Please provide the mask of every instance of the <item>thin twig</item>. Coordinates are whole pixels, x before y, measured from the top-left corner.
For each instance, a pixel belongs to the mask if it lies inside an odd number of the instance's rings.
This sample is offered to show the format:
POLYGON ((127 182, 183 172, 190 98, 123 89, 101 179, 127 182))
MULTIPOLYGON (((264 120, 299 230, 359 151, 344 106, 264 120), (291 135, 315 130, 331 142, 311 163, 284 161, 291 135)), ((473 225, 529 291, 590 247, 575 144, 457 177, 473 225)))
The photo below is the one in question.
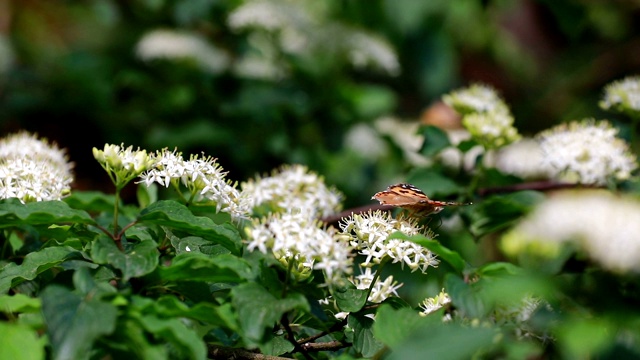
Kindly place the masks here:
POLYGON ((530 182, 511 185, 502 186, 478 189, 477 195, 482 197, 483 196, 500 193, 506 193, 527 190, 545 191, 562 189, 573 188, 598 188, 600 186, 571 183, 563 183, 551 181, 539 181, 537 182, 530 182))
POLYGON ((290 326, 288 318, 286 313, 282 315, 281 322, 287 334, 287 339, 294 347, 294 351, 301 353, 305 358, 305 359, 312 360, 312 358, 307 352, 295 339, 295 335, 292 330, 290 326))

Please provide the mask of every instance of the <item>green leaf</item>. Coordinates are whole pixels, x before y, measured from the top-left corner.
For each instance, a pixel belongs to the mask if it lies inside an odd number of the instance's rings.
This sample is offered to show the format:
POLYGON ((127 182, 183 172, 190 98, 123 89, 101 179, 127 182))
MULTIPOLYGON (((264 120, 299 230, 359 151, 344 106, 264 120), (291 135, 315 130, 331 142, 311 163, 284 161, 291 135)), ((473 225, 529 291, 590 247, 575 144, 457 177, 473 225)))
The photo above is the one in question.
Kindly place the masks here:
POLYGON ((277 356, 293 351, 294 347, 292 343, 286 339, 284 335, 276 336, 272 338, 267 340, 266 344, 262 344, 260 347, 261 353, 265 355, 277 356))
POLYGON ((19 293, 11 296, 9 295, 0 295, 0 311, 7 314, 14 313, 32 313, 40 311, 41 305, 41 299, 37 298, 32 298, 26 295, 19 293))
POLYGON ((0 228, 13 226, 26 225, 48 225, 60 223, 77 223, 92 224, 94 222, 90 215, 84 211, 70 208, 65 202, 59 201, 50 201, 34 202, 23 204, 17 199, 13 198, 11 199, 0 200, 0 228))
POLYGON ((149 186, 147 186, 142 183, 137 185, 136 195, 140 208, 145 208, 154 202, 158 201, 158 187, 156 184, 152 184, 149 186))
POLYGON ((566 320, 560 324, 556 330, 558 345, 569 358, 579 359, 594 358, 594 355, 600 353, 613 343, 616 335, 616 331, 611 331, 618 326, 607 319, 601 318, 576 318, 574 317, 566 320))
POLYGON ((468 152, 470 150, 476 146, 479 145, 477 141, 473 139, 468 139, 470 140, 464 140, 460 142, 457 146, 458 149, 464 153, 468 152))
POLYGON ((396 346, 387 358, 391 360, 424 359, 453 360, 483 358, 477 354, 482 354, 492 346, 492 342, 497 333, 494 330, 486 327, 473 327, 465 326, 453 323, 452 324, 439 322, 428 322, 416 329, 406 341, 400 345, 396 346))
POLYGON ((423 235, 408 236, 400 232, 395 232, 389 236, 389 239, 401 239, 413 242, 425 248, 438 255, 438 257, 450 264, 461 275, 468 265, 464 259, 458 253, 443 246, 438 241, 427 238, 423 235))
POLYGON ((267 332, 287 312, 296 309, 306 312, 310 310, 309 305, 305 297, 299 293, 289 294, 285 299, 278 299, 260 285, 255 283, 244 283, 232 289, 232 302, 236 310, 243 335, 250 342, 259 342, 264 339, 267 332))
MULTIPOLYGON (((420 316, 417 310, 409 308, 394 309, 388 305, 383 305, 378 310, 376 314, 376 320, 373 326, 373 332, 376 338, 392 349, 403 343, 409 336, 413 334, 418 327, 428 321, 428 317, 424 317, 420 316)), ((441 321, 440 317, 437 321, 441 321)))
POLYGON ((164 317, 185 317, 204 322, 209 324, 227 328, 231 330, 237 331, 238 326, 230 304, 217 305, 207 302, 200 302, 190 307, 186 304, 174 296, 163 296, 156 300, 151 302, 155 313, 164 317))
POLYGON ((367 300, 368 296, 368 290, 357 289, 353 283, 349 282, 345 282, 345 285, 341 287, 337 286, 333 288, 331 292, 338 306, 341 311, 350 312, 355 312, 360 310, 365 304, 367 300))
POLYGON ((178 255, 174 258, 170 266, 160 268, 160 276, 163 281, 197 281, 220 282, 227 282, 238 283, 254 279, 254 275, 249 264, 245 260, 229 254, 223 254, 213 257, 199 253, 191 253, 187 252, 178 255))
POLYGON ((23 360, 36 360, 45 359, 44 343, 38 337, 37 332, 24 325, 20 324, 4 322, 0 322, 0 337, 2 344, 0 347, 0 359, 23 360))
POLYGON ((103 336, 111 334, 115 329, 117 310, 114 305, 89 297, 82 297, 65 288, 54 285, 46 288, 42 293, 43 311, 48 333, 53 351, 53 359, 88 359, 94 341, 103 336))
POLYGON ((90 212, 106 212, 104 211, 113 212, 116 199, 114 195, 96 191, 73 191, 70 196, 66 197, 63 201, 68 204, 71 208, 84 210, 90 212))
POLYGON ((545 298, 558 291, 554 288, 555 282, 552 277, 546 276, 544 272, 540 271, 533 272, 519 271, 512 273, 513 269, 506 268, 504 272, 494 269, 494 271, 487 271, 487 269, 481 269, 477 272, 480 276, 479 281, 473 285, 482 290, 478 294, 487 306, 492 307, 496 305, 517 306, 522 304, 523 299, 533 295, 539 298, 545 298))
POLYGON ((177 254, 189 252, 203 253, 209 255, 216 255, 226 253, 230 253, 228 249, 207 239, 200 237, 190 236, 183 238, 179 238, 175 236, 170 236, 171 243, 175 249, 177 254))
POLYGON ((150 315, 146 315, 138 318, 143 327, 155 337, 159 337, 164 339, 174 346, 180 353, 177 358, 186 359, 202 360, 206 359, 206 347, 203 341, 194 330, 188 327, 178 318, 165 319, 150 315))
POLYGON ((159 253, 157 249, 157 244, 152 240, 145 240, 138 243, 129 248, 124 253, 120 250, 112 239, 104 235, 97 237, 92 244, 91 255, 95 263, 100 264, 108 264, 122 271, 124 281, 128 281, 131 277, 139 277, 151 273, 158 266, 159 260, 159 253))
POLYGON ((486 315, 490 309, 487 306, 478 292, 480 292, 470 285, 465 283, 461 278, 452 274, 446 274, 444 287, 451 298, 453 305, 461 311, 463 315, 472 318, 480 318, 486 315))
POLYGON ((522 191, 506 195, 496 195, 486 199, 478 203, 470 214, 472 221, 470 230, 475 236, 480 237, 506 228, 510 226, 533 208, 538 203, 543 200, 544 195, 535 191, 522 191))
POLYGON ((430 157, 434 156, 442 150, 446 148, 451 145, 447 133, 437 126, 430 125, 428 126, 423 126, 419 129, 419 133, 424 136, 424 141, 420 151, 421 154, 430 157))
POLYGON ((348 325, 354 332, 353 345, 355 350, 357 351, 367 358, 372 357, 384 347, 384 345, 374 337, 373 328, 374 321, 369 317, 365 316, 369 313, 358 312, 360 313, 351 313, 348 318, 348 325))
POLYGON ((10 263, 0 270, 0 294, 4 294, 11 288, 27 280, 33 280, 40 274, 53 267, 57 266, 69 258, 81 257, 81 253, 70 247, 62 246, 58 247, 48 247, 36 252, 32 252, 25 256, 24 260, 21 265, 10 263))
POLYGON ((191 235, 198 236, 219 244, 230 250, 234 254, 239 255, 242 248, 241 238, 237 229, 228 223, 220 225, 214 223, 210 218, 194 216, 188 208, 181 204, 175 201, 166 200, 157 202, 152 204, 141 212, 138 221, 149 224, 154 224, 164 226, 176 230, 185 231, 191 235))

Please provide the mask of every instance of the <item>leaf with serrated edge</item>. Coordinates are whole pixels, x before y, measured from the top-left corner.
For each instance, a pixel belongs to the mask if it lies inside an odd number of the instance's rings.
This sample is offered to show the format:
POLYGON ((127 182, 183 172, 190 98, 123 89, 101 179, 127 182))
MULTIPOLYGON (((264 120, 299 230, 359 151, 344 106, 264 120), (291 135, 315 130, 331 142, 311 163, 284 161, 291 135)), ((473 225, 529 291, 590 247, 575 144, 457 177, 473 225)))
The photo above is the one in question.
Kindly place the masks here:
POLYGON ((175 201, 167 200, 155 202, 141 212, 138 221, 144 223, 150 223, 168 227, 172 229, 183 231, 195 236, 199 236, 220 244, 239 256, 242 247, 240 235, 236 228, 229 224, 216 224, 209 218, 196 216, 185 206, 175 201))

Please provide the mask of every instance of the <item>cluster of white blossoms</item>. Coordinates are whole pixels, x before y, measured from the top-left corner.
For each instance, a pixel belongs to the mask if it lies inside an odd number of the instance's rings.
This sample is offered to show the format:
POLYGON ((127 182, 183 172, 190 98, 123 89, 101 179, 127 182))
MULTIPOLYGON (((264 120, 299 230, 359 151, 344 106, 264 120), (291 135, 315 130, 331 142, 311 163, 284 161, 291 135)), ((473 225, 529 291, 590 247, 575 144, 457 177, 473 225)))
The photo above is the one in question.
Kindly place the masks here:
POLYGON ((136 149, 135 151, 132 146, 126 147, 122 143, 121 145, 105 144, 103 151, 93 147, 93 153, 94 157, 98 162, 107 172, 112 181, 117 188, 122 188, 128 183, 150 167, 154 161, 150 155, 144 150, 136 149))
POLYGON ((197 34, 184 31, 180 31, 165 29, 158 29, 146 33, 139 41, 136 46, 136 54, 142 61, 150 61, 158 59, 173 60, 189 59, 205 70, 212 73, 219 73, 223 71, 228 67, 230 60, 228 55, 223 51, 208 43, 204 38, 197 34))
POLYGON ((419 306, 422 310, 419 314, 422 316, 426 316, 450 303, 451 303, 451 299, 449 295, 443 289, 439 294, 434 297, 430 298, 425 298, 419 306))
POLYGON ((537 208, 502 238, 501 246, 506 255, 515 256, 522 254, 530 254, 544 258, 554 258, 560 253, 564 244, 569 244, 607 270, 620 273, 633 272, 640 272, 640 202, 635 199, 618 196, 603 190, 583 190, 579 191, 565 191, 554 195, 536 207, 537 208))
POLYGON ((513 126, 514 119, 508 107, 504 101, 492 87, 485 85, 477 84, 473 84, 468 87, 458 90, 452 92, 443 96, 443 101, 463 116, 462 123, 476 141, 487 149, 493 149, 502 147, 520 139, 517 129, 513 126))
POLYGON ((605 86, 603 98, 599 104, 604 109, 609 109, 635 116, 640 115, 640 76, 630 76, 621 80, 615 81, 605 86))
POLYGON ((420 269, 422 273, 426 273, 428 266, 435 267, 440 263, 431 251, 413 242, 399 239, 389 239, 390 235, 398 231, 408 236, 423 234, 432 239, 434 235, 430 229, 420 226, 415 218, 395 219, 387 212, 375 211, 362 214, 354 214, 348 218, 344 218, 340 224, 342 235, 348 238, 351 246, 362 255, 366 257, 360 265, 364 267, 369 267, 380 264, 385 261, 389 260, 393 263, 400 263, 403 269, 406 264, 413 272, 420 269))
POLYGON ((349 280, 355 285, 357 289, 363 290, 372 289, 368 297, 368 301, 375 303, 380 303, 392 296, 398 296, 397 290, 404 285, 395 281, 392 275, 389 276, 382 281, 379 277, 373 286, 371 286, 375 276, 370 267, 362 268, 359 275, 350 278, 349 280))
POLYGON ((256 216, 264 216, 245 229, 249 250, 257 249, 264 253, 271 252, 280 262, 289 267, 297 278, 304 278, 310 275, 312 270, 322 270, 325 276, 325 283, 329 285, 340 283, 344 275, 352 272, 351 246, 334 232, 333 228, 326 229, 318 219, 333 214, 340 209, 342 194, 325 184, 323 178, 301 165, 285 165, 272 172, 271 176, 257 177, 241 184, 241 197, 256 216))
POLYGON ((544 155, 540 143, 534 139, 530 138, 522 138, 522 139, 499 149, 495 154, 489 154, 485 159, 488 163, 504 173, 514 175, 524 179, 549 179, 552 175, 552 171, 549 164, 544 161, 544 155))
POLYGON ((226 179, 227 172, 217 163, 215 157, 192 155, 189 160, 185 160, 180 152, 164 149, 153 155, 153 165, 145 172, 140 175, 140 182, 149 187, 153 182, 165 187, 173 186, 176 190, 180 191, 180 186, 185 186, 189 195, 188 202, 195 202, 210 201, 215 203, 217 212, 227 212, 235 219, 247 218, 250 211, 249 203, 241 196, 236 186, 226 179))
POLYGON ((562 124, 542 132, 537 136, 544 154, 544 162, 549 168, 553 176, 561 180, 586 184, 604 185, 610 179, 624 180, 629 178, 631 174, 638 166, 635 156, 631 153, 626 142, 617 137, 618 130, 605 120, 597 122, 592 119, 562 124))
POLYGON ((20 132, 0 139, 0 198, 17 198, 23 203, 38 201, 59 200, 70 193, 70 184, 74 181, 72 172, 73 164, 68 162, 66 153, 54 144, 49 144, 46 139, 38 139, 36 135, 25 132, 20 132))
POLYGON ((291 270, 291 274, 299 281, 310 277, 312 270, 323 270, 326 285, 341 284, 344 275, 352 273, 352 261, 350 245, 328 230, 324 229, 321 222, 310 218, 307 214, 296 211, 294 212, 279 212, 258 220, 254 220, 252 225, 245 229, 248 237, 247 250, 252 251, 256 249, 265 254, 270 253, 287 268, 291 270))
POLYGON ((258 207, 262 207, 267 212, 299 211, 311 218, 325 217, 333 214, 341 209, 342 194, 337 190, 326 185, 323 178, 302 165, 297 164, 293 165, 286 165, 272 172, 271 176, 257 177, 241 184, 242 197, 248 201, 251 208, 260 213, 258 207))
POLYGON ((370 66, 380 69, 390 75, 396 75, 400 73, 400 67, 397 55, 390 45, 379 37, 364 31, 330 20, 328 14, 327 5, 322 2, 308 0, 302 1, 280 0, 247 0, 231 12, 228 18, 228 25, 234 31, 254 30, 272 33, 275 41, 273 47, 292 55, 308 58, 314 54, 328 54, 341 55, 356 68, 370 66))

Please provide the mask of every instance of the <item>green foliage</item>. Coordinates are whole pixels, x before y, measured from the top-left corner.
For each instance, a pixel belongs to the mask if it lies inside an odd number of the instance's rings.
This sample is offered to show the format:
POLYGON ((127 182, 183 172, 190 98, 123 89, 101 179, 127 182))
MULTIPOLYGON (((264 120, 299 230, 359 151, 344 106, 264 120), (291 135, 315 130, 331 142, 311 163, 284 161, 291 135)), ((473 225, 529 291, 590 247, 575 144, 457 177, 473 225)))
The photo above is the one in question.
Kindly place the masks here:
MULTIPOLYGON (((635 4, 596 2, 416 1, 412 0, 253 2, 277 6, 277 18, 288 27, 232 26, 233 14, 252 1, 102 1, 86 2, 12 2, 7 17, 11 26, 0 37, 0 131, 26 129, 49 137, 68 149, 77 176, 76 187, 64 200, 27 202, 14 198, 0 199, 0 359, 154 359, 258 358, 264 355, 299 359, 634 358, 640 357, 640 282, 637 275, 637 217, 625 217, 628 203, 616 203, 621 197, 636 205, 640 188, 634 172, 605 184, 557 183, 538 173, 530 179, 493 163, 505 148, 486 151, 479 138, 455 138, 461 123, 441 124, 423 110, 449 90, 472 81, 494 83, 513 112, 513 124, 524 137, 562 121, 604 115, 596 100, 609 76, 630 73, 628 55, 636 50, 635 4), (468 202, 418 220, 433 236, 394 233, 384 238, 389 242, 409 242, 432 254, 436 264, 425 273, 407 266, 415 252, 337 277, 336 283, 327 282, 327 272, 289 261, 285 250, 264 253, 250 246, 252 225, 274 215, 271 206, 257 206, 244 218, 235 218, 213 205, 176 200, 171 187, 115 184, 117 192, 87 150, 107 143, 142 146, 149 152, 166 147, 190 154, 207 153, 219 158, 233 180, 241 182, 283 164, 303 163, 343 191, 345 212, 315 221, 333 237, 345 236, 329 227, 373 204, 371 195, 395 182, 410 182, 434 200, 468 202), (576 218, 576 213, 601 210, 607 203, 591 202, 535 227, 523 228, 562 187, 574 187, 581 193, 592 187, 606 187, 610 197, 599 228, 585 221, 566 234, 553 227, 576 218), (166 27, 202 46, 189 55, 171 53, 181 46, 150 56, 139 46, 145 37, 166 27), (392 295, 379 303, 370 298, 386 275, 392 295), (257 72, 246 72, 250 60, 260 60, 257 72), (594 233, 601 241, 594 244, 580 229, 594 233), (373 277, 356 281, 367 269, 373 277)), ((607 116, 637 153, 637 110, 616 102, 607 116)), ((345 243, 354 262, 390 248, 353 249, 345 243)), ((14 175, 6 170, 0 180, 3 192, 14 175)), ((397 220, 415 214, 398 208, 392 212, 397 220)), ((584 151, 576 163, 594 158, 584 151)), ((265 221, 264 231, 279 232, 265 221)), ((283 210, 299 213, 297 205, 283 210)))

